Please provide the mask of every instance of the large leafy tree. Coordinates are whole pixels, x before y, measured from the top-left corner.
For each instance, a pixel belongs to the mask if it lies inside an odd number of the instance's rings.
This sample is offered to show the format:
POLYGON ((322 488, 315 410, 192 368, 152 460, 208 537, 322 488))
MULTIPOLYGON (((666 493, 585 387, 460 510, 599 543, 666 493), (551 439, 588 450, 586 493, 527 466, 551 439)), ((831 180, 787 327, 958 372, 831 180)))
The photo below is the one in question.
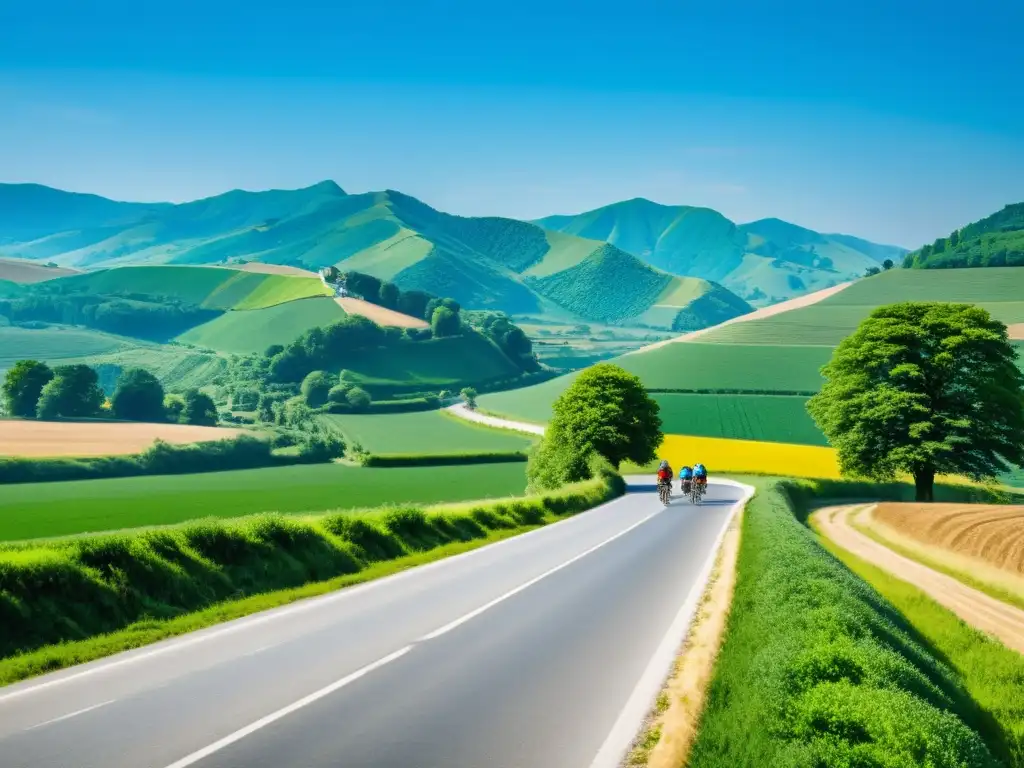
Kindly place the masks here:
POLYGON ((3 386, 3 396, 6 410, 10 416, 29 418, 36 416, 37 407, 43 388, 53 377, 53 372, 46 364, 33 360, 20 360, 6 374, 3 386))
POLYGON ((54 376, 42 389, 37 408, 38 418, 49 419, 60 417, 70 418, 81 417, 90 417, 98 415, 105 399, 96 371, 83 363, 74 365, 60 366, 54 369, 54 376))
POLYGON ((180 418, 183 423, 192 425, 215 426, 218 420, 218 416, 215 404, 210 396, 196 389, 186 391, 184 398, 184 407, 180 418))
POLYGON ((956 474, 979 480, 990 479, 1011 465, 1024 463, 1024 377, 1015 364, 1016 354, 1004 326, 979 307, 965 304, 903 303, 877 308, 838 348, 822 371, 827 384, 808 404, 808 410, 837 451, 842 473, 887 481, 903 471, 914 477, 918 501, 932 501, 935 474, 956 474))
POLYGON ((654 459, 663 438, 658 404, 648 395, 639 378, 610 363, 599 363, 581 373, 576 380, 553 404, 553 417, 546 430, 544 440, 532 458, 529 470, 531 483, 539 487, 551 487, 589 477, 589 460, 595 454, 604 458, 616 468, 625 460, 644 465, 654 459))
POLYGON ((136 421, 162 421, 166 418, 164 406, 165 393, 159 380, 150 372, 141 368, 125 370, 120 377, 111 400, 111 408, 117 418, 136 421))

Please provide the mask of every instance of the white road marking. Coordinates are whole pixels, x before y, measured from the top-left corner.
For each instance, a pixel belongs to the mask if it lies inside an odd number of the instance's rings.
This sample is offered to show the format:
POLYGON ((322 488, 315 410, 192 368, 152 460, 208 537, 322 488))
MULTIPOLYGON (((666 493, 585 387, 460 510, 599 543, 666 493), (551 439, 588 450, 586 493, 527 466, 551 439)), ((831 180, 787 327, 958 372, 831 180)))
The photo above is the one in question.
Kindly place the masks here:
POLYGON ((70 713, 65 715, 54 718, 32 726, 25 730, 32 730, 72 718, 107 705, 115 700, 108 700, 70 713))
POLYGON ((453 630, 495 606, 570 565, 625 535, 664 511, 658 510, 616 534, 594 546, 500 596, 480 607, 420 638, 420 642, 435 639, 453 630))
POLYGON ((190 754, 165 768, 186 768, 282 718, 327 696, 372 672, 400 658, 412 650, 411 644, 370 664, 323 688, 244 727, 210 745, 190 754))
POLYGON ((618 768, 637 734, 655 699, 663 685, 679 649, 685 639, 700 599, 703 594, 726 533, 736 513, 753 496, 754 488, 730 480, 718 480, 715 484, 736 487, 744 489, 744 496, 735 502, 726 518, 702 569, 681 608, 671 624, 595 758, 589 768, 618 768))

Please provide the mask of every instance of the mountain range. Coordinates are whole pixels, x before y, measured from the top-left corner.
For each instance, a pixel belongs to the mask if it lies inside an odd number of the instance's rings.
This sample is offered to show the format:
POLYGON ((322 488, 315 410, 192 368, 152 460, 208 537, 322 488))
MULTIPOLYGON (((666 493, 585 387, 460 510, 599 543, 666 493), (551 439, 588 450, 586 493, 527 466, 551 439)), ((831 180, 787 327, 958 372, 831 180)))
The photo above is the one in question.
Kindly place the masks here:
POLYGON ((652 266, 681 276, 699 276, 717 282, 752 303, 772 303, 862 276, 866 270, 888 259, 898 262, 909 251, 901 247, 875 244, 850 235, 824 234, 773 218, 738 225, 713 209, 687 206, 666 206, 640 198, 624 201, 576 215, 547 217, 534 222, 549 230, 610 243, 639 257, 652 266))
POLYGON ((839 235, 824 235, 774 219, 739 226, 710 209, 662 206, 645 200, 632 200, 575 216, 557 216, 531 222, 495 217, 460 217, 444 213, 397 191, 349 194, 329 180, 301 190, 235 191, 187 203, 127 203, 30 184, 0 185, 0 254, 85 269, 145 264, 205 265, 257 261, 315 269, 333 264, 395 282, 399 287, 452 297, 472 309, 498 309, 512 314, 691 330, 750 311, 750 304, 777 301, 856 276, 885 257, 901 258, 906 251, 839 235))

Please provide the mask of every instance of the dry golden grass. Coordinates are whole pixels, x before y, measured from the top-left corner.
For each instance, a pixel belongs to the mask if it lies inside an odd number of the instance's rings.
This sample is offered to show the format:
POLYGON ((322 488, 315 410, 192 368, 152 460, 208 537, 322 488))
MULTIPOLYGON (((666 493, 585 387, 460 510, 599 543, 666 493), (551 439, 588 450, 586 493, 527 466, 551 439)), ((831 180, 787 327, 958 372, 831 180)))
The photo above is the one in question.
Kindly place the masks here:
POLYGON ((0 420, 0 456, 41 457, 76 457, 133 454, 147 450, 157 438, 173 444, 183 444, 219 440, 237 436, 242 430, 210 427, 170 424, 104 422, 49 422, 25 420, 0 420))
POLYGON ((990 565, 1024 577, 1024 506, 997 505, 933 504, 889 504, 879 504, 874 513, 875 520, 900 533, 911 537, 924 544, 940 547, 954 553, 979 559, 990 565))
POLYGON ((366 317, 379 325, 406 328, 425 328, 429 325, 423 320, 359 299, 351 297, 336 298, 335 300, 347 313, 366 317))
POLYGON ((0 258, 0 279, 23 284, 36 283, 68 275, 77 274, 77 270, 60 267, 47 267, 45 263, 41 263, 19 259, 0 258))

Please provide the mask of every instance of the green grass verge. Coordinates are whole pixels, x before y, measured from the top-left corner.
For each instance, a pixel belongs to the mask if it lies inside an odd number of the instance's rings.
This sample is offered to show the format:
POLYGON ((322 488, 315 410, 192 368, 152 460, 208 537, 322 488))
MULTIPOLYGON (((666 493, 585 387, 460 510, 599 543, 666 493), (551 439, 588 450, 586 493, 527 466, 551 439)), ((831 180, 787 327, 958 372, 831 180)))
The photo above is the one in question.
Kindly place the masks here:
POLYGON ((389 468, 363 468, 336 464, 295 466, 171 476, 135 477, 4 486, 0 498, 0 541, 6 541, 173 524, 205 517, 229 518, 266 512, 295 513, 353 509, 389 503, 435 503, 510 496, 522 493, 527 481, 522 463, 500 463, 468 466, 389 468))
POLYGON ((1024 766, 1024 657, 970 626, 915 587, 860 559, 823 537, 824 545, 852 571, 869 584, 910 621, 922 641, 933 653, 956 671, 960 682, 983 712, 984 735, 996 754, 1013 768, 1024 766))
POLYGON ((989 721, 962 684, 954 670, 941 661, 900 612, 829 554, 797 517, 797 503, 818 495, 858 495, 865 487, 838 483, 802 483, 752 478, 759 490, 745 513, 732 610, 689 765, 693 768, 732 766, 929 766, 936 768, 998 765, 1003 752, 989 721))
POLYGON ((360 415, 327 415, 319 417, 320 422, 334 431, 342 434, 351 442, 357 442, 369 453, 434 454, 446 454, 456 452, 493 452, 526 451, 534 442, 527 436, 504 430, 497 430, 453 416, 443 411, 435 410, 398 414, 360 415))
POLYGON ((226 521, 201 521, 176 527, 112 535, 30 543, 0 551, 0 657, 0 681, 6 682, 76 663, 379 576, 517 533, 593 507, 624 492, 624 482, 608 469, 593 480, 543 495, 426 509, 408 506, 295 518, 271 514, 226 521))

